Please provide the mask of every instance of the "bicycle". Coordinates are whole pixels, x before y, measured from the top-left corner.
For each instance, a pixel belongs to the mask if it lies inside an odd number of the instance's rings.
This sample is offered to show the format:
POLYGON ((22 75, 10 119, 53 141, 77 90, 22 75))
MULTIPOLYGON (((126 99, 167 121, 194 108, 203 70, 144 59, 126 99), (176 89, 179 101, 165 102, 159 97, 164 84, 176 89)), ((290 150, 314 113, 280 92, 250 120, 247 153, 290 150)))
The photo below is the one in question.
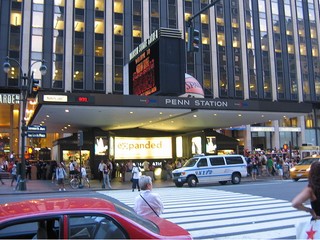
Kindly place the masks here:
POLYGON ((71 188, 75 189, 79 188, 83 188, 85 184, 90 188, 90 182, 88 178, 86 177, 80 179, 80 174, 75 174, 70 181, 70 184, 71 188))

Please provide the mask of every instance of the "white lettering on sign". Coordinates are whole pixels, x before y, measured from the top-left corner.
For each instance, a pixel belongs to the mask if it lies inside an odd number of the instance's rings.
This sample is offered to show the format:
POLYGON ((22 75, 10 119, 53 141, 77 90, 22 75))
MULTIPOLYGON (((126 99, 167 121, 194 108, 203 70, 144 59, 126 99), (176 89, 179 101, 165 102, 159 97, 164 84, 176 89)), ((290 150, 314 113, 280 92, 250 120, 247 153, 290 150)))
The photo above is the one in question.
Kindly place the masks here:
POLYGON ((228 105, 229 104, 225 101, 221 101, 209 100, 195 100, 195 105, 197 106, 214 107, 227 107, 228 105))
POLYGON ((212 108, 210 107, 220 108, 224 108, 228 107, 228 103, 227 101, 217 100, 208 100, 190 99, 174 99, 169 98, 165 99, 165 105, 178 106, 188 106, 205 107, 212 108))
POLYGON ((158 30, 157 30, 151 34, 148 39, 143 42, 137 47, 129 54, 129 61, 130 61, 134 58, 140 53, 144 51, 146 49, 154 42, 159 39, 158 30))
POLYGON ((165 104, 167 105, 182 106, 190 106, 190 100, 186 99, 165 99, 165 104))
POLYGON ((44 95, 43 97, 43 101, 50 102, 68 102, 68 97, 64 95, 44 95))
POLYGON ((11 94, 7 93, 9 94, 2 93, 1 95, 0 93, 0 104, 19 104, 20 102, 20 95, 18 94, 11 94))
POLYGON ((122 137, 115 137, 115 159, 161 159, 172 158, 172 137, 156 137, 144 138, 122 137))

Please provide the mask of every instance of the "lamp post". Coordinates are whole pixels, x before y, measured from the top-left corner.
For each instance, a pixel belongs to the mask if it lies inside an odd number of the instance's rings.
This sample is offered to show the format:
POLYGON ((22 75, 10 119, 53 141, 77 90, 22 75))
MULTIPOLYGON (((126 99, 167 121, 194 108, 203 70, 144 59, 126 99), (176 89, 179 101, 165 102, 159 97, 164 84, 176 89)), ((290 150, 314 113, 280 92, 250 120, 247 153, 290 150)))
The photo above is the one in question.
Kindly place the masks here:
POLYGON ((23 72, 21 65, 17 60, 12 58, 6 57, 6 60, 3 65, 3 69, 5 73, 9 72, 11 67, 10 62, 11 61, 15 62, 20 68, 20 76, 21 80, 20 89, 21 94, 20 105, 20 110, 22 111, 22 115, 20 115, 21 121, 21 165, 20 174, 21 174, 19 183, 19 190, 24 191, 26 190, 26 172, 25 153, 24 155, 25 147, 25 139, 27 132, 26 120, 25 120, 27 100, 28 96, 28 93, 31 93, 33 85, 33 70, 31 75, 31 69, 34 64, 38 62, 42 62, 40 69, 41 75, 45 75, 47 70, 44 60, 35 60, 30 66, 28 70, 27 74, 23 72))

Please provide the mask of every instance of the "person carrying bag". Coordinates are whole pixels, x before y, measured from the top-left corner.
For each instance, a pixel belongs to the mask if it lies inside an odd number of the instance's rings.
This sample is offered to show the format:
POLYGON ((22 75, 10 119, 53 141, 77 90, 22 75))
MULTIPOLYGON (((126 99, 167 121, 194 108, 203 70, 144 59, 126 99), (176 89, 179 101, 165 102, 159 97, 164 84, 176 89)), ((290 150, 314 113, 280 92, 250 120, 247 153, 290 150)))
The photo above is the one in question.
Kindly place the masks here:
POLYGON ((292 201, 292 206, 298 210, 304 211, 311 214, 312 218, 309 221, 296 224, 296 235, 297 239, 320 239, 320 183, 320 179, 318 175, 320 171, 320 162, 315 162, 311 165, 308 179, 309 183, 292 201), (309 200, 310 200, 311 208, 303 204, 309 200))

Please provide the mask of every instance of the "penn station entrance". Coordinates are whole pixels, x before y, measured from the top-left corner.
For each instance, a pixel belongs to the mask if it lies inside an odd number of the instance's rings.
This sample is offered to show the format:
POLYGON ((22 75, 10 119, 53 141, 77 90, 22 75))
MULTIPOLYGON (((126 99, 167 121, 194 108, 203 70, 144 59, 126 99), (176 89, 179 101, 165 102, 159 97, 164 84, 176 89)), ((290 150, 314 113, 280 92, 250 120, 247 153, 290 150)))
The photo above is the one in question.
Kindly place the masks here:
POLYGON ((77 134, 55 141, 52 152, 54 160, 63 161, 67 167, 73 160, 85 167, 91 178, 99 178, 98 166, 100 162, 109 159, 112 161, 115 170, 114 177, 124 177, 124 181, 130 180, 131 176, 131 171, 130 167, 134 164, 138 165, 142 170, 156 179, 161 179, 169 177, 171 169, 175 169, 176 164, 180 164, 194 155, 201 154, 226 154, 239 153, 239 143, 234 139, 225 136, 216 132, 208 130, 190 133, 173 134, 168 132, 136 129, 132 129, 113 131, 105 131, 95 128, 83 130, 83 145, 79 147, 77 134), (148 169, 145 169, 146 164, 148 165, 148 169), (123 170, 124 165, 127 169, 123 170))

